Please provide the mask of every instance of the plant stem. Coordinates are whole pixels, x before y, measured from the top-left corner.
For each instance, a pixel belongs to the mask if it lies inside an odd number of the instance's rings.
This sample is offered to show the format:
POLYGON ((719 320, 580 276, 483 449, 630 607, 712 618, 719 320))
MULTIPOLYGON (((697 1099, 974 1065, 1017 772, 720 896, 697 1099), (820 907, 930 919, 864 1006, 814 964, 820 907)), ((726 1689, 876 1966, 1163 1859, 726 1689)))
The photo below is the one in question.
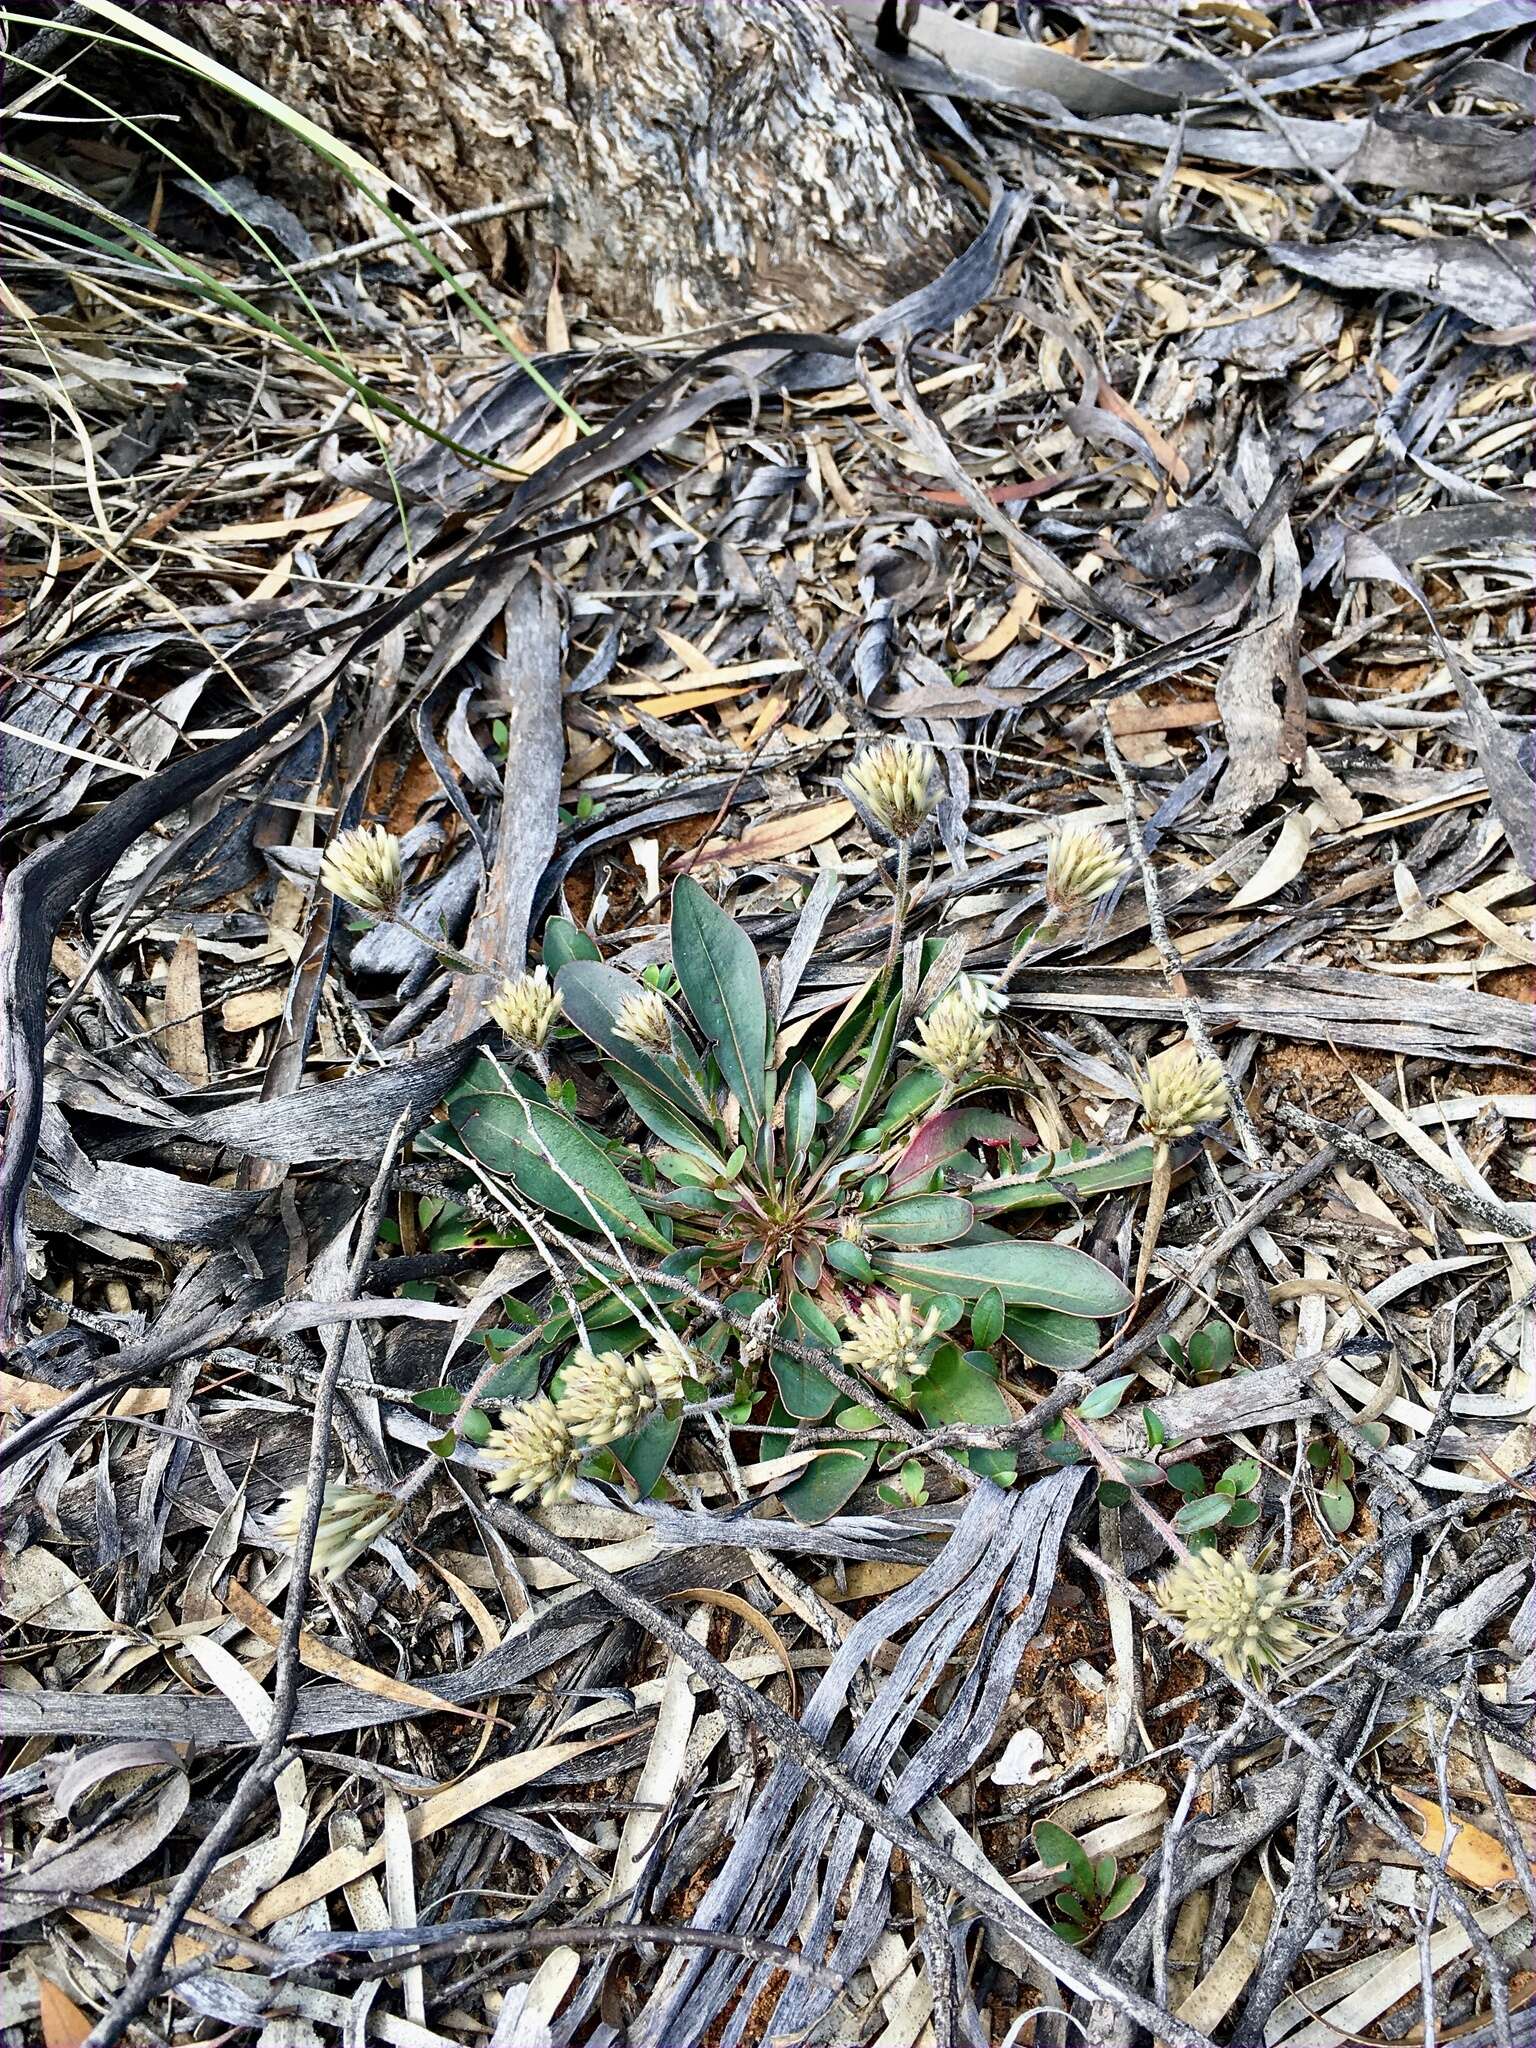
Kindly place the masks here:
POLYGON ((904 837, 898 841, 897 868, 893 905, 891 933, 881 977, 879 995, 875 1008, 877 1020, 886 999, 900 958, 904 925, 910 902, 910 878, 911 840, 904 837))
POLYGON ((1032 929, 1018 948, 1011 956, 993 982, 992 987, 995 994, 1004 993, 1015 975, 1025 962, 1038 939, 1052 928, 1058 918, 1055 909, 1048 906, 1039 923, 1032 929))

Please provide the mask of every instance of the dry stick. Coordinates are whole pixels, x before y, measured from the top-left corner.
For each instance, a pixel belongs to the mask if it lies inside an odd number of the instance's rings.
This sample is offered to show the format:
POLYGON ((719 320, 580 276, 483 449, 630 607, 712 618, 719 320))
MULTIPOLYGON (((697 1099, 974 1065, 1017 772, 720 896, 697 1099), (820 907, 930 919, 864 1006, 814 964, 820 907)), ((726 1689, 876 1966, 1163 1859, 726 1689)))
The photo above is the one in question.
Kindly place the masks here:
POLYGON ((873 1831, 901 1849, 915 1869, 929 1872, 969 1905, 995 1923, 1060 1978, 1081 1992, 1108 2001, 1173 2048, 1214 2048, 1208 2038, 1161 2009, 1134 1989, 1122 1986, 1035 1919, 1020 1902, 1000 1893, 904 1817, 892 1813, 827 1757, 803 1727, 710 1654, 678 1622, 518 1508, 486 1502, 487 1519, 522 1546, 553 1561, 596 1592, 686 1663, 717 1697, 755 1725, 771 1748, 787 1757, 873 1831))
POLYGON ((779 638, 790 655, 799 662, 810 680, 855 729, 866 732, 877 730, 878 721, 836 678, 802 632, 782 588, 768 567, 748 558, 747 563, 779 638))
POLYGON ((1106 708, 1100 715, 1100 733, 1106 759, 1116 782, 1124 808, 1129 845, 1139 871, 1151 934, 1161 959, 1169 989, 1179 1005, 1190 1037, 1202 1057, 1216 1061, 1226 1075, 1232 1120, 1239 1133, 1249 1165, 1263 1165, 1264 1152, 1247 1109, 1229 1071, 1213 1042, 1198 1000, 1185 981, 1182 959, 1173 943, 1152 862, 1145 846, 1133 786, 1111 731, 1106 708))
POLYGON ((1509 1855, 1520 1883, 1535 1927, 1536 1923, 1536 1874, 1483 1731, 1477 1721, 1469 1716, 1465 1722, 1467 1740, 1481 1772, 1493 1807, 1500 1836, 1509 1855))
MULTIPOLYGON (((316 1384, 306 1479, 305 1512, 293 1553, 292 1570, 279 1645, 270 1723, 254 1759, 243 1774, 230 1801, 204 1837, 160 1913, 126 1986, 87 2038, 86 2048, 112 2048, 153 1998, 162 1967, 184 1918, 225 1850, 286 1765, 285 1747, 296 1709, 301 1668, 299 1654, 302 1623, 331 1450, 331 1420, 350 1324, 339 1324, 328 1339, 324 1368, 316 1384)), ((389 1193, 391 1171, 409 1123, 404 1112, 389 1137, 369 1196, 359 1216, 357 1239, 347 1278, 347 1294, 356 1295, 373 1249, 389 1193)))
MULTIPOLYGON (((1251 1709, 1255 1709, 1319 1766, 1362 1813, 1433 1880, 1444 1876, 1439 1864, 1409 1828, 1325 1750, 1305 1727, 1246 1680, 1234 1677, 1206 1647, 1193 1641, 1160 1606, 1077 1539, 1068 1539, 1069 1551, 1101 1580, 1114 1585, 1144 1615, 1224 1678, 1251 1709)), ((1495 2035, 1500 2048, 1512 2048, 1507 1982, 1492 1944, 1455 1883, 1446 1889, 1446 1902, 1484 1964, 1493 2001, 1495 2035)))
MULTIPOLYGON (((420 237, 424 238, 520 212, 535 210, 550 203, 551 193, 536 189, 427 221, 408 231, 392 231, 305 260, 288 268, 287 278, 278 280, 279 284, 336 267, 347 262, 363 259, 420 237)), ((274 281, 253 277, 238 284, 237 289, 250 290, 274 281)))
POLYGON ((1324 1138, 1332 1147, 1361 1163, 1373 1166, 1386 1175, 1402 1178, 1479 1230, 1526 1243, 1533 1236, 1530 1226, 1512 1209, 1469 1188, 1462 1187, 1415 1158, 1393 1152, 1355 1132, 1280 1101, 1274 1107, 1275 1120, 1294 1132, 1324 1138))

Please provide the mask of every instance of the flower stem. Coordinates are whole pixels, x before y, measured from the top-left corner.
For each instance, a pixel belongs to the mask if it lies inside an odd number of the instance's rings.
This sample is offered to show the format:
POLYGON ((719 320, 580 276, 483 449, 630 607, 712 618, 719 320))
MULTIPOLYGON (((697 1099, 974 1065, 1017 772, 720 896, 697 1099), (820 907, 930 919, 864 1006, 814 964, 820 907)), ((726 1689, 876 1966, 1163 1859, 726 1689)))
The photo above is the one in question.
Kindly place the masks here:
POLYGON ((886 999, 900 958, 905 920, 909 909, 911 845, 909 837, 898 841, 897 870, 893 903, 891 933, 881 977, 879 996, 876 1006, 877 1017, 886 999))
POLYGON ((1049 930, 1056 920, 1056 911, 1048 907, 1041 919, 1010 958, 993 982, 992 987, 995 994, 1004 993, 1017 972, 1025 963, 1037 940, 1049 930))
POLYGON ((475 959, 448 945, 442 940, 426 932, 396 911, 385 922, 393 923, 431 951, 441 964, 462 972, 479 976, 496 976, 502 971, 492 965, 475 959))

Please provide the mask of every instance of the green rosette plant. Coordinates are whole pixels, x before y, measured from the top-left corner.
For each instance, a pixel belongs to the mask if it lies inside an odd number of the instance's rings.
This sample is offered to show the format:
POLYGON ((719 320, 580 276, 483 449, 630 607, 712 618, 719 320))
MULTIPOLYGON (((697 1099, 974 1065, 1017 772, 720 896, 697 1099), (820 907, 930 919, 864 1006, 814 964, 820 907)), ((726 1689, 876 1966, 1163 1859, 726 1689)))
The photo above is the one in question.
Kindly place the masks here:
MULTIPOLYGON (((810 1361, 820 1354, 929 1426, 1008 1422, 996 1356, 1005 1338, 1026 1358, 1060 1370, 1087 1362, 1101 1346, 1100 1319, 1120 1316, 1132 1298, 1120 1279, 1087 1253, 1009 1228, 1022 1213, 1149 1180, 1155 1151, 1147 1141, 1108 1151, 1032 1153, 1030 1134, 1007 1110, 1009 1084, 983 989, 963 976, 919 1007, 878 974, 806 1044, 778 1044, 756 951, 747 933, 691 878, 676 883, 671 906, 671 970, 634 977, 601 960, 587 936, 556 919, 545 937, 563 1035, 546 1046, 552 1078, 482 1055, 448 1103, 444 1150, 458 1153, 562 1278, 549 1313, 532 1330, 511 1331, 506 1365, 484 1390, 491 1399, 530 1399, 544 1387, 594 1472, 622 1470, 643 1493, 656 1488, 679 1434, 682 1402, 731 1389, 729 1404, 713 1403, 726 1427, 752 1419, 769 1430, 756 1454, 770 1458, 802 1423, 874 1434, 827 1448, 779 1495, 804 1520, 831 1515, 869 1475, 881 1447, 876 1415, 856 1406, 810 1361), (573 1031, 595 1051, 604 1076, 633 1114, 632 1136, 611 1138, 577 1115, 575 1082, 557 1070, 573 1031), (641 1419, 625 1436, 592 1438, 591 1413, 641 1419), (644 1358, 673 1361, 649 1391, 644 1358), (579 1402, 561 1404, 570 1374, 579 1380, 579 1402), (764 1341, 741 1334, 747 1316, 764 1341)), ((976 1452, 974 1466, 1006 1484, 1015 1476, 1011 1456, 976 1452)))

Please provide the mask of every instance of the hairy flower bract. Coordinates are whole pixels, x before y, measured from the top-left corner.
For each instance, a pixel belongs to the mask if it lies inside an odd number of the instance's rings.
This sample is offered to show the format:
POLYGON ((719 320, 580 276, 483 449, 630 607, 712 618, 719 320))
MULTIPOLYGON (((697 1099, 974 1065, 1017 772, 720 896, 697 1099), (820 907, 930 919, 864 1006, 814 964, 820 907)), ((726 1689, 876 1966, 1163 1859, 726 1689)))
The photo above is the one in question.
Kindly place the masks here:
POLYGON ((918 832, 934 808, 939 796, 937 761, 931 748, 903 737, 881 740, 864 749, 847 770, 843 781, 848 792, 883 830, 898 840, 908 840, 918 832))

